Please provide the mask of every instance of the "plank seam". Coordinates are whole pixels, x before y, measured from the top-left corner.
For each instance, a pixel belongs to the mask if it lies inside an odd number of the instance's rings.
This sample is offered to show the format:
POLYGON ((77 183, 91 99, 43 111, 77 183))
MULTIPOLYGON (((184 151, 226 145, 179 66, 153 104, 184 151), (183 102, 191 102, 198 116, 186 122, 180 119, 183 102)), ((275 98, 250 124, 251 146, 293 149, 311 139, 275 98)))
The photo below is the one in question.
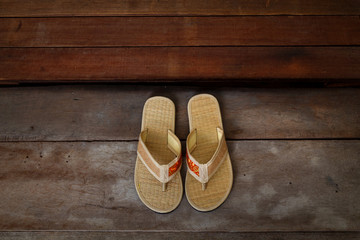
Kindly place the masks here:
POLYGON ((169 14, 171 15, 159 15, 153 14, 155 15, 147 14, 149 15, 133 14, 124 14, 122 15, 48 15, 30 16, 16 15, 4 16, 0 16, 0 20, 2 18, 76 18, 89 17, 93 18, 102 17, 138 17, 155 17, 159 18, 164 17, 204 17, 202 18, 211 17, 252 17, 288 17, 286 16, 295 17, 305 17, 309 16, 314 17, 360 17, 356 14, 328 14, 330 15, 322 14, 278 14, 260 15, 248 14, 250 15, 245 14, 241 15, 199 15, 193 14, 175 15, 169 14))
POLYGON ((112 48, 235 48, 233 47, 240 48, 254 48, 258 47, 265 48, 305 48, 303 47, 310 48, 317 48, 321 47, 326 48, 349 47, 353 47, 355 48, 360 47, 360 43, 356 45, 353 44, 349 45, 185 45, 140 45, 142 46, 134 45, 109 45, 103 46, 99 45, 89 46, 44 46, 40 47, 26 46, 0 46, 0 49, 47 49, 52 48, 57 49, 61 48, 66 49, 94 49, 105 48, 103 49, 112 48))
POLYGON ((105 233, 109 232, 140 233, 148 233, 146 232, 153 233, 198 233, 240 233, 245 234, 250 233, 248 234, 265 233, 273 234, 290 233, 296 234, 299 233, 309 234, 314 233, 349 233, 359 233, 360 235, 360 231, 320 231, 266 231, 220 231, 222 230, 216 231, 209 231, 187 230, 141 230, 135 229, 137 230, 0 230, 0 233, 10 232, 14 233, 19 232, 37 232, 41 233, 46 232, 101 232, 105 233))
MULTIPOLYGON (((28 141, 24 140, 20 141, 16 140, 15 141, 9 140, 0 140, 0 143, 77 143, 82 142, 91 143, 102 142, 125 143, 138 142, 138 139, 123 140, 109 139, 107 140, 30 140, 28 141)), ((360 138, 270 138, 266 139, 226 139, 227 142, 242 142, 249 141, 253 142, 258 141, 359 141, 360 139, 360 138)), ((181 143, 185 143, 185 139, 180 139, 181 143)))
POLYGON ((94 15, 96 16, 88 15, 66 15, 68 16, 63 15, 37 16, 0 16, 0 19, 19 18, 37 18, 35 19, 44 18, 99 18, 155 18, 153 17, 160 18, 170 18, 168 17, 177 18, 187 17, 206 18, 211 18, 215 17, 222 18, 232 18, 236 17, 240 18, 245 17, 252 17, 256 18, 263 17, 265 18, 270 17, 285 17, 289 16, 294 17, 292 16, 307 17, 360 17, 360 15, 353 14, 349 15, 345 14, 345 15, 340 14, 326 15, 317 14, 313 15, 303 15, 297 14, 299 15, 279 14, 272 15, 94 15))

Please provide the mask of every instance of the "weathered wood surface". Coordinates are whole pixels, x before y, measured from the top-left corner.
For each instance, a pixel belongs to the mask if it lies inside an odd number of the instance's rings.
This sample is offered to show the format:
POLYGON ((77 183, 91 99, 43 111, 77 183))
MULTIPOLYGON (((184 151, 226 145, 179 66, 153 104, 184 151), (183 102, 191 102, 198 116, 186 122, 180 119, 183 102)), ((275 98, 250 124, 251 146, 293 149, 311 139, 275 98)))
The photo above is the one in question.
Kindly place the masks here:
POLYGON ((242 79, 282 79, 287 82, 296 79, 311 79, 311 81, 328 81, 342 79, 356 80, 360 79, 360 48, 356 47, 145 47, 132 47, 128 48, 0 48, 0 81, 28 82, 43 82, 122 81, 132 82, 147 81, 169 81, 176 82, 183 81, 187 82, 195 80, 202 81, 217 81, 226 80, 238 81, 242 79))
POLYGON ((176 117, 176 134, 182 139, 186 139, 188 132, 187 102, 194 95, 201 93, 210 93, 217 97, 221 106, 225 132, 228 139, 289 139, 360 138, 360 89, 252 89, 220 87, 163 86, 119 85, 101 86, 93 85, 79 86, 54 86, 11 88, 0 88, 0 141, 58 141, 97 140, 137 140, 140 131, 142 110, 145 101, 150 97, 159 95, 168 97, 174 101, 177 110, 176 117))
POLYGON ((201 213, 191 208, 185 197, 178 208, 170 214, 159 215, 146 208, 137 197, 133 182, 133 172, 136 155, 137 142, 106 142, 86 143, 82 142, 64 143, 53 142, 23 143, 0 143, 0 230, 95 230, 190 231, 208 232, 273 231, 360 231, 360 225, 360 168, 360 141, 356 140, 333 141, 228 141, 234 172, 234 182, 232 191, 224 204, 216 211, 201 213))
POLYGON ((360 45, 360 20, 358 16, 300 16, 296 17, 282 16, 271 16, 269 17, 135 17, 100 17, 96 18, 90 17, 58 18, 0 18, 0 31, 2 35, 0 39, 0 47, 63 47, 124 46, 245 46, 268 45, 273 46, 284 45, 360 45))
POLYGON ((232 0, 228 1, 214 0, 205 1, 199 0, 185 0, 155 1, 143 0, 121 1, 102 0, 100 1, 79 1, 57 0, 52 1, 42 0, 23 1, 21 0, 0 0, 0 17, 26 17, 33 16, 37 17, 58 16, 113 16, 136 15, 163 15, 167 16, 172 15, 282 15, 286 14, 297 15, 360 15, 360 0, 316 0, 310 1, 280 0, 274 1, 254 0, 250 1, 244 0, 232 0))
POLYGON ((194 232, 160 231, 162 232, 150 231, 127 232, 119 231, 42 231, 40 232, 0 232, 0 238, 4 240, 24 239, 28 240, 37 239, 46 240, 50 239, 55 240, 82 240, 99 239, 104 240, 135 239, 139 240, 158 239, 166 239, 181 240, 185 239, 194 240, 202 239, 223 240, 256 240, 260 239, 265 240, 302 240, 306 239, 323 240, 337 240, 341 239, 352 240, 358 240, 360 237, 360 233, 356 232, 254 232, 250 233, 236 232, 230 232, 226 233, 222 232, 200 232, 196 231, 194 232))

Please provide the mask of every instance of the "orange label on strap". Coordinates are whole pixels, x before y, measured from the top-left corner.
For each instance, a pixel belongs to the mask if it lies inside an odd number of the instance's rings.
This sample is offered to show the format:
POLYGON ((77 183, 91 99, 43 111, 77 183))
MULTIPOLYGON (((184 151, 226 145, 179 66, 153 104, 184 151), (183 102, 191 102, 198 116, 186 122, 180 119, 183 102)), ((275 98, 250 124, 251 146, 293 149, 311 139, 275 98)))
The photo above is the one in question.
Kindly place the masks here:
POLYGON ((180 156, 178 160, 174 165, 169 168, 169 177, 175 173, 179 168, 181 165, 182 160, 182 156, 180 156))
POLYGON ((192 161, 191 160, 188 155, 188 153, 186 153, 187 162, 189 169, 193 172, 198 176, 199 176, 199 167, 192 161))

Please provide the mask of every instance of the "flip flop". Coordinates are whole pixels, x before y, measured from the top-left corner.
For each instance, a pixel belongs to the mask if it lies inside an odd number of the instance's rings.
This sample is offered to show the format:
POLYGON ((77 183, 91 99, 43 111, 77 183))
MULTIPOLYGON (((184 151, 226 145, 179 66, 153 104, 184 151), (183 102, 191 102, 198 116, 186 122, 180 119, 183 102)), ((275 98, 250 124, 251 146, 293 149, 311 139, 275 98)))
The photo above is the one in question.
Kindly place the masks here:
POLYGON ((134 180, 137 193, 142 202, 149 208, 154 211, 160 213, 168 213, 175 209, 179 204, 182 198, 183 188, 181 177, 179 171, 181 167, 181 143, 174 133, 175 127, 175 105, 170 99, 163 97, 152 97, 147 100, 144 106, 142 120, 141 132, 139 139, 135 169, 134 180))
POLYGON ((188 110, 190 133, 187 138, 186 146, 187 160, 187 173, 185 183, 185 190, 188 201, 192 207, 199 211, 210 211, 220 206, 225 201, 229 194, 232 187, 233 179, 232 167, 226 143, 224 134, 220 109, 218 102, 214 96, 207 94, 201 94, 193 97, 189 100, 188 106, 188 110))

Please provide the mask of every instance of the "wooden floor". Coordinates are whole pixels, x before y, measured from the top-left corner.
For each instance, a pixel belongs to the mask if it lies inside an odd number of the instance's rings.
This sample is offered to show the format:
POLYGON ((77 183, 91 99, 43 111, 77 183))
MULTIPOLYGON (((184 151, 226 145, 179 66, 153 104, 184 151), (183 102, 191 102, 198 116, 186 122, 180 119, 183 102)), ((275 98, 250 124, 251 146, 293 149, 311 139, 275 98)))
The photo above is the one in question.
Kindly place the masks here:
MULTIPOLYGON (((360 0, 324 0, 304 1, 286 0, 221 1, 217 0, 123 1, 42 1, 0 0, 0 239, 278 239, 360 239, 360 0), (187 101, 197 93, 212 93, 219 101, 234 172, 233 189, 224 204, 212 212, 202 213, 193 209, 184 197, 179 207, 170 214, 157 214, 143 206, 136 193, 133 180, 138 136, 140 132, 142 108, 148 97, 159 95, 169 97, 176 104, 176 133, 184 144, 188 132, 187 101)), ((186 165, 181 172, 185 177, 186 165)))
POLYGON ((1 191, 0 214, 0 229, 8 231, 0 234, 5 240, 19 237, 68 239, 70 237, 84 239, 106 236, 111 239, 135 237, 178 238, 252 239, 265 237, 269 239, 294 239, 313 238, 336 239, 340 237, 359 238, 360 194, 360 89, 351 88, 295 89, 267 89, 184 87, 171 86, 78 85, 74 86, 41 86, 0 88, 0 140, 0 185, 1 191), (209 213, 201 213, 191 208, 185 197, 178 208, 172 213, 163 215, 154 213, 145 207, 137 197, 133 181, 133 174, 142 107, 147 98, 154 95, 164 95, 174 100, 177 108, 176 134, 184 140, 188 131, 186 104, 191 96, 202 91, 214 94, 220 101, 228 143, 234 169, 234 185, 228 200, 218 209, 209 213), (62 230, 100 230, 106 232, 56 232, 62 230), (45 230, 51 232, 16 232, 20 230, 45 230))

